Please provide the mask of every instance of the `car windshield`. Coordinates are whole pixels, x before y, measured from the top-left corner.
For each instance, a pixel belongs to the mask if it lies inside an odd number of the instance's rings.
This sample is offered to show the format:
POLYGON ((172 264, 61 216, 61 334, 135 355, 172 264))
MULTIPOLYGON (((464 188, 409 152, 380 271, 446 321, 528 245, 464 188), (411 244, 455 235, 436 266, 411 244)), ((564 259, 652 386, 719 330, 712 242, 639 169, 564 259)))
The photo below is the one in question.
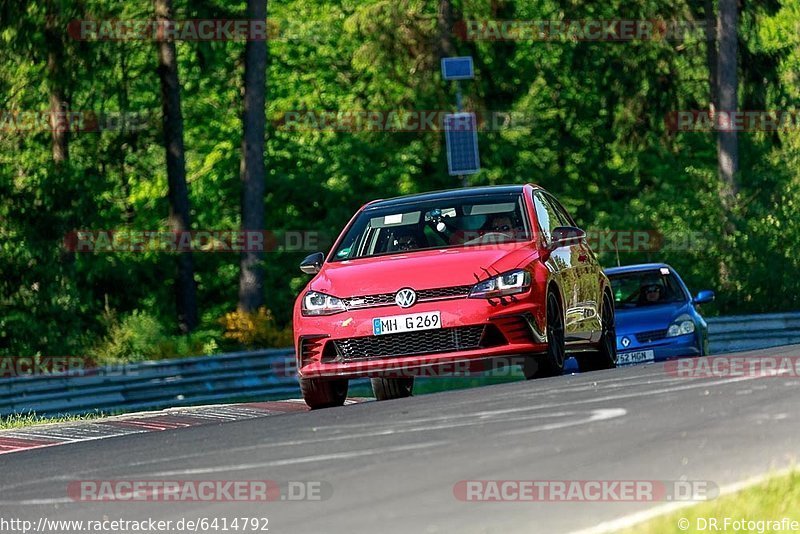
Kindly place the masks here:
POLYGON ((336 248, 330 261, 339 261, 383 255, 402 254, 424 250, 471 246, 530 240, 530 225, 526 216, 521 193, 456 197, 449 199, 434 199, 366 209, 361 212, 336 248))
POLYGON ((667 268, 661 268, 652 270, 613 275, 609 276, 617 308, 632 308, 650 306, 668 303, 683 302, 688 300, 675 275, 667 268))

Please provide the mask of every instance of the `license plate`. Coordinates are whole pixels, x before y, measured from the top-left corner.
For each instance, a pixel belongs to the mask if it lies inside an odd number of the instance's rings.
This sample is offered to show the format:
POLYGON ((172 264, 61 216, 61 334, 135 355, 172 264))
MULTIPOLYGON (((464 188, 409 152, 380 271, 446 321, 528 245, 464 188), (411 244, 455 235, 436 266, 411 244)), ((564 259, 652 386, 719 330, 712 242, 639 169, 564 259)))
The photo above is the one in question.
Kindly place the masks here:
POLYGON ((417 313, 376 318, 373 319, 373 334, 377 336, 387 334, 434 329, 441 328, 441 321, 440 312, 436 311, 434 312, 417 313))
POLYGON ((638 351, 623 353, 618 353, 617 358, 617 365, 626 365, 654 361, 654 350, 647 350, 645 351, 638 351))

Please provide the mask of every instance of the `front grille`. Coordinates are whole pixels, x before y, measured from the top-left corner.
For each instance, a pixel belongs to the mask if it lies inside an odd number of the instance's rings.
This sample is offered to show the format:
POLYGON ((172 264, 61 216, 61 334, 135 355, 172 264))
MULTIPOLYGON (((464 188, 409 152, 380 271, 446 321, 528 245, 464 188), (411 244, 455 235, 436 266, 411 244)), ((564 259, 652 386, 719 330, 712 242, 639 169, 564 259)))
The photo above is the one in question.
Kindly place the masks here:
POLYGON ((383 294, 379 294, 360 296, 344 299, 345 304, 349 309, 362 308, 394 304, 395 293, 385 293, 383 294))
MULTIPOLYGON (((466 297, 471 289, 472 285, 464 285, 439 288, 417 290, 417 302, 421 302, 433 300, 466 297)), ((355 309, 393 305, 395 302, 395 293, 384 293, 380 294, 376 294, 352 297, 343 299, 346 305, 349 309, 355 309)))
POLYGON ((421 290, 417 292, 418 300, 427 300, 443 298, 455 298, 467 296, 472 286, 468 285, 456 286, 441 288, 427 289, 421 290))
POLYGON ((308 363, 314 360, 319 360, 322 347, 325 340, 324 338, 329 336, 318 336, 314 337, 301 337, 300 342, 300 361, 304 364, 308 363))
POLYGON ((508 339, 510 343, 517 343, 521 344, 534 342, 531 329, 528 323, 522 315, 514 315, 516 316, 498 317, 491 321, 498 326, 504 337, 508 339))
POLYGON ((661 330, 657 330, 641 332, 635 334, 636 338, 639 343, 648 343, 654 341, 660 340, 665 338, 667 334, 666 328, 661 330))
POLYGON ((484 330, 484 326, 469 326, 393 334, 343 339, 333 341, 337 353, 341 359, 346 361, 363 359, 437 353, 476 349, 481 347, 481 340, 484 330))

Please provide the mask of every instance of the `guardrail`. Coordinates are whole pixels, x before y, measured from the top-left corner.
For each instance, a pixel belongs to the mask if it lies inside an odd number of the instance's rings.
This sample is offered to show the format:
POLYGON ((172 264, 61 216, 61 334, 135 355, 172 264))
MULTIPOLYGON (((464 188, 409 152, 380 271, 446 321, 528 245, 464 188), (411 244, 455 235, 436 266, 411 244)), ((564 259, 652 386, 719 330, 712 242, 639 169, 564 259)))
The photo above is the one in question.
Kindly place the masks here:
MULTIPOLYGON (((275 400, 298 397, 300 393, 295 375, 293 349, 270 349, 265 350, 172 360, 146 362, 117 367, 103 368, 70 375, 61 374, 4 378, 0 378, 0 416, 32 412, 40 415, 79 414, 95 411, 111 412, 132 411, 244 400, 275 400)), ((800 343, 800 313, 789 313, 708 318, 710 349, 712 354, 800 343)), ((363 378, 351 384, 352 388, 367 387, 363 378)))
POLYGON ((0 378, 0 415, 34 412, 39 415, 78 414, 99 410, 104 412, 131 411, 250 399, 275 400, 299 396, 299 390, 294 372, 293 349, 272 349, 174 360, 152 361, 116 367, 110 367, 76 373, 0 378))
POLYGON ((717 317, 708 319, 710 352, 713 354, 749 350, 800 343, 800 313, 782 313, 780 314, 765 314, 717 317))

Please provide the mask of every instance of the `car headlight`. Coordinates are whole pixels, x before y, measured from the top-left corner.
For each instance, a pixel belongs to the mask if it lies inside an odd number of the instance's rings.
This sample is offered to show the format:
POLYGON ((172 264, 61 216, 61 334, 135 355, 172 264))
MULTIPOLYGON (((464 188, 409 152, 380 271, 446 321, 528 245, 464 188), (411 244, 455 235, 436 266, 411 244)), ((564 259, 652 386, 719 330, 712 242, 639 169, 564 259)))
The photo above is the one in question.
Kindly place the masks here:
POLYGON ((525 292, 530 288, 531 282, 531 276, 529 272, 524 270, 514 270, 488 279, 473 286, 469 295, 470 298, 495 298, 525 292))
POLYGON ((308 291, 303 298, 301 309, 302 315, 307 316, 319 316, 330 315, 346 311, 346 307, 344 301, 338 298, 322 293, 314 291, 308 291))
POLYGON ((667 337, 673 337, 681 335, 692 334, 695 330, 695 324, 691 317, 684 314, 676 318, 668 328, 667 337))

